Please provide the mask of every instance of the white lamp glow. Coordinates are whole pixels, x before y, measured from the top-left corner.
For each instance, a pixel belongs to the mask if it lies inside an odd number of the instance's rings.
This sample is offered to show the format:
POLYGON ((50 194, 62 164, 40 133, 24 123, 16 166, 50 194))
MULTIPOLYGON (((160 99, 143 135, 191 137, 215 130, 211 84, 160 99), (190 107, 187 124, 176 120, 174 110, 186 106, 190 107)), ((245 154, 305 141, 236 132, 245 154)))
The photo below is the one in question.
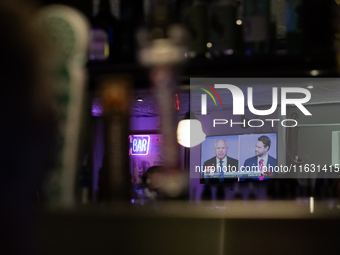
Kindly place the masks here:
POLYGON ((203 131, 202 129, 202 125, 200 121, 196 119, 185 119, 181 121, 180 121, 178 125, 177 132, 177 137, 178 143, 185 147, 193 147, 198 145, 204 141, 206 137, 206 135, 203 131))

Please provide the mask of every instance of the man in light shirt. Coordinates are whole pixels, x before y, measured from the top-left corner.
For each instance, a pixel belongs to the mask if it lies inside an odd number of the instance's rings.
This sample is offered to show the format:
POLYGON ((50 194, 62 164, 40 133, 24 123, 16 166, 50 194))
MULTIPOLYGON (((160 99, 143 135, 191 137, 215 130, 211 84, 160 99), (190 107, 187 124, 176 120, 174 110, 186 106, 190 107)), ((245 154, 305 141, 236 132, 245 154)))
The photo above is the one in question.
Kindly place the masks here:
POLYGON ((238 170, 238 160, 235 159, 227 156, 227 153, 228 149, 226 140, 222 139, 220 139, 216 141, 214 149, 215 151, 216 156, 204 162, 204 168, 206 169, 210 169, 210 171, 206 172, 205 171, 204 177, 216 175, 220 176, 225 172, 237 172, 238 170), (211 169, 215 169, 212 172, 211 169))
POLYGON ((259 137, 257 142, 255 146, 255 154, 256 156, 246 159, 242 171, 248 171, 246 172, 255 171, 264 171, 264 172, 271 167, 275 167, 277 164, 277 160, 273 157, 272 157, 268 154, 269 148, 270 150, 271 140, 266 136, 264 135, 259 137))

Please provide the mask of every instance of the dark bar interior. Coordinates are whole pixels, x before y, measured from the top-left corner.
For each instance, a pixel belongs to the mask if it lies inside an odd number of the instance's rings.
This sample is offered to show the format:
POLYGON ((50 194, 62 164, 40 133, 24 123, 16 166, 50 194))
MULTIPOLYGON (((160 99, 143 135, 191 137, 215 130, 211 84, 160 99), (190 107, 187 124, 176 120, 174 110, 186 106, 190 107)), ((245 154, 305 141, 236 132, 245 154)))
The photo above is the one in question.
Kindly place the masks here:
POLYGON ((55 255, 102 254, 340 254, 340 198, 340 1, 332 0, 2 0, 0 4, 0 71, 1 137, 0 218, 1 254, 55 255))

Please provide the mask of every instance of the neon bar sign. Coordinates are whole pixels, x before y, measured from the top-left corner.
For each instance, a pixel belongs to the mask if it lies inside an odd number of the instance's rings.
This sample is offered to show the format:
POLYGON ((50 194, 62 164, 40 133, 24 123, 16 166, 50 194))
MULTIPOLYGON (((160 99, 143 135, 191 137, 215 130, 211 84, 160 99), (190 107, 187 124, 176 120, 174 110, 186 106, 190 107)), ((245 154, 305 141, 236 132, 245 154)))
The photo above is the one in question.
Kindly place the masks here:
POLYGON ((130 144, 129 155, 148 155, 150 142, 150 136, 148 135, 131 135, 129 136, 130 144))

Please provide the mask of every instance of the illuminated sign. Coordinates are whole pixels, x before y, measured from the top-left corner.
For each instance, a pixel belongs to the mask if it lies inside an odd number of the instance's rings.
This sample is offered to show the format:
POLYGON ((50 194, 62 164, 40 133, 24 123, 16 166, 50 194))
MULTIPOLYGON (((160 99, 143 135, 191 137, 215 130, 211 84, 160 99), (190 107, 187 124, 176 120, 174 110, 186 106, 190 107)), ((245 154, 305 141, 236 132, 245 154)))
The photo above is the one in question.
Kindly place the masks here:
POLYGON ((150 142, 150 136, 148 135, 131 135, 129 136, 130 144, 129 155, 148 155, 150 142))

